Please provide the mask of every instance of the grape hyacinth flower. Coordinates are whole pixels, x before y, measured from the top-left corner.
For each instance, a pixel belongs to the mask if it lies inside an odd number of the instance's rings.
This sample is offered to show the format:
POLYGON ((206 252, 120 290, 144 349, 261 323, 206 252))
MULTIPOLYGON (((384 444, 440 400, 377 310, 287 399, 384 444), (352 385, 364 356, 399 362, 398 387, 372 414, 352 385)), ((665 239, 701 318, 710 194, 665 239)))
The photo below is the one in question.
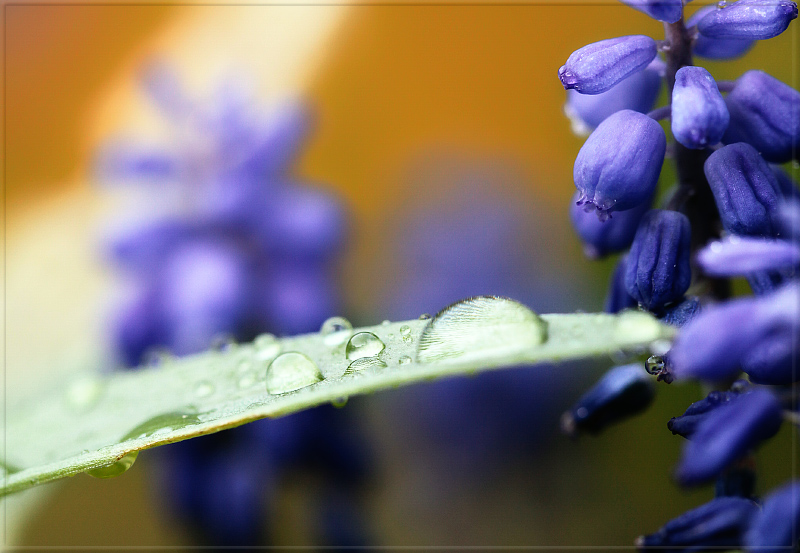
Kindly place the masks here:
MULTIPOLYGON (((694 64, 693 55, 726 61, 744 55, 756 41, 778 36, 797 16, 797 4, 789 0, 741 0, 700 8, 686 24, 679 2, 624 2, 664 22, 665 40, 657 44, 665 65, 663 77, 672 103, 641 114, 609 95, 608 112, 592 107, 587 113, 602 113, 603 118, 577 155, 573 174, 579 201, 611 221, 651 199, 662 166, 665 137, 655 119, 670 118, 669 152, 676 169, 676 186, 640 220, 628 252, 617 227, 592 227, 571 208, 570 214, 590 258, 620 252, 610 283, 605 310, 615 312, 638 305, 677 328, 672 345, 653 344, 654 353, 640 370, 639 378, 647 371, 666 383, 697 379, 721 386, 668 422, 668 430, 689 439, 675 474, 678 485, 697 485, 716 480, 717 498, 668 522, 659 532, 637 539, 637 547, 679 551, 743 549, 750 552, 779 547, 796 548, 800 522, 796 482, 768 495, 762 512, 754 501, 755 464, 750 451, 776 434, 785 420, 797 424, 796 395, 787 388, 800 379, 800 287, 798 279, 800 212, 797 184, 775 164, 797 159, 800 134, 799 92, 759 70, 748 71, 735 82, 716 83, 709 71, 694 64), (731 299, 731 277, 746 277, 755 295, 731 299)), ((577 50, 558 74, 565 87, 585 94, 602 92, 643 63, 646 39, 637 47, 625 37, 607 45, 602 41, 577 50)), ((576 421, 614 396, 604 391, 605 377, 564 417, 576 421)), ((570 119, 580 116, 576 94, 569 90, 570 119)), ((615 368, 607 377, 609 383, 620 378, 615 368)))
POLYGON ((593 212, 585 210, 579 203, 580 195, 576 192, 570 205, 570 217, 574 228, 583 243, 585 256, 595 259, 623 251, 629 247, 633 241, 636 231, 643 216, 650 208, 650 202, 645 202, 638 206, 625 211, 615 212, 612 218, 601 220, 593 212))
MULTIPOLYGON (((101 150, 97 169, 102 180, 150 186, 159 201, 147 203, 158 214, 116 231, 106 246, 111 259, 133 283, 131 298, 116 316, 114 344, 121 360, 130 368, 143 362, 157 350, 183 355, 205 350, 216 342, 221 347, 235 347, 235 340, 252 340, 263 332, 294 333, 314 331, 336 310, 339 300, 332 273, 334 259, 346 239, 346 214, 339 200, 323 188, 299 182, 289 172, 310 127, 310 110, 301 102, 285 103, 269 114, 261 112, 251 98, 228 81, 209 104, 197 102, 184 92, 174 71, 162 65, 151 65, 144 74, 145 91, 181 138, 179 146, 157 149, 119 141, 101 150)), ((160 451, 159 479, 168 507, 191 529, 205 546, 250 546, 268 543, 267 504, 285 474, 304 468, 320 475, 320 496, 336 497, 337 505, 354 515, 340 518, 348 527, 326 534, 329 506, 319 504, 319 543, 329 546, 365 545, 367 539, 357 494, 369 471, 363 440, 353 425, 350 411, 326 406, 276 420, 261 421, 226 432, 179 443, 160 451)))
POLYGON ((625 4, 648 15, 656 20, 671 23, 677 22, 683 16, 683 4, 682 0, 620 0, 625 4))

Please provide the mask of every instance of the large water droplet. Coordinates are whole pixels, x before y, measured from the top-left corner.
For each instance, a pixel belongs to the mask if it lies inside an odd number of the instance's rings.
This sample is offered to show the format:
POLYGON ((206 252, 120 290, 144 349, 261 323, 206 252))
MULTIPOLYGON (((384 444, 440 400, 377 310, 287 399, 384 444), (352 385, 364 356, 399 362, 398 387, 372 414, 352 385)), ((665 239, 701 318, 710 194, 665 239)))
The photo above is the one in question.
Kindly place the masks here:
POLYGON ((374 370, 387 368, 387 363, 376 357, 364 357, 355 360, 349 365, 344 374, 352 374, 356 372, 360 372, 372 369, 374 370))
POLYGON ((327 346, 332 347, 338 346, 345 343, 352 334, 352 324, 343 317, 335 316, 329 318, 323 322, 320 331, 323 337, 323 341, 327 346))
POLYGON ((383 351, 385 347, 384 343, 374 334, 369 332, 361 332, 352 336, 347 344, 346 351, 346 359, 355 360, 367 357, 374 357, 383 351))
POLYGON ((280 353, 281 347, 280 341, 272 334, 268 333, 264 333, 256 337, 253 343, 255 347, 255 352, 256 358, 262 361, 271 361, 280 353))
POLYGON ((467 299, 452 305, 439 312, 423 332, 419 340, 418 360, 423 363, 458 358, 493 358, 499 353, 527 350, 544 342, 547 337, 547 324, 535 313, 524 305, 510 299, 493 296, 480 296, 467 299))
POLYGON ((98 478, 109 478, 118 476, 124 473, 131 468, 138 456, 139 452, 138 450, 129 453, 112 463, 108 465, 85 471, 91 476, 98 478))
POLYGON ((155 416, 136 426, 121 438, 122 441, 150 436, 180 429, 201 422, 198 414, 193 412, 174 411, 155 416))
POLYGON ((274 359, 267 369, 266 378, 267 391, 271 394, 281 394, 297 390, 306 387, 323 380, 323 376, 315 363, 301 352, 287 352, 274 359))

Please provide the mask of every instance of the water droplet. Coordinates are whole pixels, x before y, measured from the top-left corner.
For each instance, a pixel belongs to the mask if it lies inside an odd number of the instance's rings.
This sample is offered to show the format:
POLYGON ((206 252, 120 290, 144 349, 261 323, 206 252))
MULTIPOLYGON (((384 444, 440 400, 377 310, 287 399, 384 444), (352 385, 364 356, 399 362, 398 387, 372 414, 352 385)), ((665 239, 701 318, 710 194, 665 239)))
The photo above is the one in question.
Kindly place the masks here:
POLYGON ((265 333, 256 337, 254 341, 254 345, 256 349, 256 358, 262 361, 271 361, 280 353, 281 347, 280 341, 272 333, 265 333))
POLYGON ((244 374, 239 380, 238 383, 239 388, 244 389, 248 388, 254 385, 256 381, 256 376, 254 372, 244 374))
POLYGON ((365 371, 370 369, 375 370, 387 368, 387 363, 376 357, 364 357, 355 360, 349 365, 344 374, 346 375, 365 371))
POLYGON ((383 320, 381 323, 382 326, 387 326, 392 323, 391 322, 391 321, 387 319, 388 320, 383 320))
POLYGON ((432 316, 428 313, 424 313, 420 315, 418 319, 421 320, 428 320, 432 319, 432 316))
POLYGON ((649 374, 654 375, 658 375, 662 373, 665 367, 665 362, 662 356, 657 355, 653 355, 648 358, 645 363, 645 369, 649 374))
POLYGON ((210 349, 221 352, 226 351, 231 351, 237 347, 237 343, 234 335, 230 333, 220 333, 212 338, 210 346, 210 349))
POLYGON ((124 473, 131 468, 138 456, 139 452, 138 450, 129 453, 112 463, 108 465, 85 471, 91 476, 98 478, 109 478, 118 476, 124 473))
POLYGON ((442 310, 425 329, 419 340, 418 361, 425 363, 456 358, 493 358, 500 352, 504 353, 527 350, 544 342, 547 337, 547 324, 538 315, 524 305, 510 299, 493 296, 478 296, 458 302, 442 310))
POLYGON ((348 401, 348 397, 347 396, 343 396, 335 399, 331 401, 331 405, 336 408, 342 408, 346 405, 348 401))
POLYGON ((407 356, 401 356, 398 360, 398 364, 401 365, 406 365, 411 363, 412 361, 411 357, 407 356))
POLYGON ((104 384, 100 377, 92 375, 79 379, 68 386, 66 392, 66 402, 70 409, 77 412, 84 412, 95 406, 98 402, 104 389, 104 384))
POLYGON ((319 332, 323 335, 324 344, 330 347, 338 346, 346 342, 348 338, 352 335, 352 325, 345 317, 333 316, 324 321, 319 332))
POLYGON ((207 381, 201 381, 196 384, 195 389, 195 395, 202 398, 210 396, 215 390, 213 384, 207 381))
POLYGON ((151 436, 169 431, 178 430, 188 426, 200 423, 199 413, 174 411, 155 416, 138 425, 122 437, 120 441, 123 441, 151 436))
POLYGON ((352 336, 347 344, 346 351, 346 359, 355 360, 366 357, 374 357, 384 350, 385 346, 383 342, 374 334, 369 332, 361 332, 352 336))
POLYGON ((323 376, 315 363, 301 352, 286 352, 274 359, 267 369, 266 376, 266 383, 267 391, 271 394, 281 394, 297 390, 311 385, 323 380, 323 376))
POLYGON ((155 368, 163 366, 174 358, 168 348, 162 347, 153 347, 146 350, 142 358, 144 365, 155 368))
POLYGON ((410 336, 404 336, 402 337, 402 341, 405 343, 411 343, 413 342, 413 338, 409 335, 410 336))
POLYGON ((400 331, 401 336, 409 336, 411 331, 410 327, 408 325, 405 325, 401 326, 400 331))

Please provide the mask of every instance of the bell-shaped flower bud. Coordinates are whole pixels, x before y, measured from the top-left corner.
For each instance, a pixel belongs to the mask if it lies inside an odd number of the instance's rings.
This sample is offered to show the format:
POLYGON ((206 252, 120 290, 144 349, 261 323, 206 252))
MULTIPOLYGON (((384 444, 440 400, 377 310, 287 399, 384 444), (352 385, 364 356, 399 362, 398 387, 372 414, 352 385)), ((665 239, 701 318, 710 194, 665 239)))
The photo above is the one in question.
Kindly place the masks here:
POLYGON ((775 163, 784 163, 798 156, 800 145, 800 92, 760 70, 752 70, 747 72, 737 80, 733 89, 727 96, 725 100, 730 116, 730 122, 723 139, 724 143, 746 142, 760 152, 765 160, 775 163))
POLYGON ((627 210, 638 206, 652 198, 658 180, 666 149, 666 138, 663 130, 657 122, 643 114, 623 109, 604 120, 587 140, 577 155, 573 172, 574 182, 581 195, 579 202, 588 210, 595 209, 601 219, 607 218, 609 212, 627 210))
POLYGON ((683 16, 683 4, 682 0, 620 0, 625 4, 646 14, 656 20, 671 23, 677 22, 683 16))
POLYGON ((703 399, 693 403, 688 407, 683 415, 670 419, 667 424, 668 429, 673 433, 688 439, 693 435, 701 421, 705 419, 708 414, 738 395, 738 393, 733 391, 712 391, 703 399))
POLYGON ((785 240, 765 239, 734 236, 730 236, 722 240, 711 243, 697 253, 697 262, 705 274, 710 276, 729 277, 746 275, 760 271, 774 271, 796 267, 800 265, 800 245, 785 240))
POLYGON ((641 551, 657 548, 662 551, 676 552, 683 551, 723 550, 727 548, 736 549, 741 545, 744 534, 750 521, 758 510, 757 505, 751 500, 738 497, 720 497, 685 513, 667 523, 657 533, 639 537, 636 541, 637 548, 641 551))
POLYGON ((789 0, 739 0, 732 3, 721 2, 714 11, 702 18, 697 25, 698 31, 703 35, 713 38, 728 38, 758 40, 768 39, 780 35, 798 15, 797 3, 789 0))
POLYGON ((759 297, 747 297, 708 307, 679 331, 669 353, 670 372, 677 378, 698 378, 709 382, 721 381, 735 377, 741 369, 746 371, 753 382, 776 384, 788 384, 798 379, 797 369, 792 370, 793 362, 800 354, 800 286, 792 283, 771 294, 759 297))
MULTIPOLYGON (((703 58, 715 60, 731 60, 742 56, 750 50, 754 45, 756 41, 749 39, 713 38, 698 34, 693 45, 693 53, 698 56, 703 58)), ((690 28, 696 25, 702 18, 718 9, 716 4, 712 4, 699 9, 686 23, 686 27, 690 28)))
POLYGON ((625 284, 629 294, 648 310, 658 309, 669 303, 679 300, 687 290, 691 281, 690 252, 690 223, 686 216, 678 212, 665 210, 652 210, 644 216, 635 236, 627 261, 625 284))
POLYGON ((772 393, 765 389, 757 389, 740 395, 709 413, 698 425, 690 440, 686 444, 675 475, 679 483, 689 486, 703 483, 717 476, 723 470, 750 450, 777 433, 783 420, 780 402, 772 393))
POLYGON ((580 135, 587 135, 610 115, 624 109, 645 113, 652 110, 659 94, 662 82, 662 77, 665 63, 656 57, 643 71, 637 72, 627 77, 605 92, 594 95, 582 94, 574 90, 567 90, 567 100, 564 106, 564 112, 572 122, 573 132, 580 135))
POLYGON ((675 76, 675 84, 672 95, 671 127, 675 139, 684 146, 691 149, 701 149, 719 143, 728 126, 729 118, 728 110, 715 81, 708 71, 701 67, 687 66, 679 69, 675 76))
POLYGON ((762 510, 756 514, 745 535, 744 542, 747 551, 775 550, 784 549, 788 551, 795 547, 800 533, 800 481, 794 480, 773 492, 765 498, 762 510))
POLYGON ((617 212, 611 217, 603 221, 599 220, 595 213, 586 211, 578 202, 581 194, 577 193, 572 200, 570 208, 570 216, 573 226, 584 245, 584 253, 591 259, 601 258, 611 253, 616 253, 624 250, 630 246, 643 215, 648 211, 650 202, 646 202, 629 210, 617 212))
POLYGON ((627 256, 622 256, 617 263, 612 274, 603 310, 607 313, 617 313, 625 309, 634 308, 637 306, 637 301, 628 294, 625 284, 625 277, 627 256))
POLYGON ((597 94, 607 91, 627 77, 647 66, 657 56, 657 44, 652 38, 642 35, 633 35, 604 40, 590 44, 573 52, 557 73, 565 89, 573 89, 583 94, 597 94))
POLYGON ((661 321, 672 326, 678 327, 682 327, 695 317, 701 310, 702 306, 700 300, 696 297, 690 297, 682 301, 676 305, 665 310, 663 314, 659 317, 661 321))
POLYGON ((778 207, 781 195, 777 180, 768 165, 753 147, 743 142, 725 146, 711 154, 705 162, 704 171, 714 196, 723 226, 729 233, 750 236, 774 237, 780 234, 778 207))
POLYGON ((653 381, 643 369, 641 364, 632 364, 614 368, 610 370, 562 416, 561 423, 562 430, 569 435, 574 436, 581 432, 597 433, 614 423, 639 413, 649 406, 655 395, 655 386, 653 381))

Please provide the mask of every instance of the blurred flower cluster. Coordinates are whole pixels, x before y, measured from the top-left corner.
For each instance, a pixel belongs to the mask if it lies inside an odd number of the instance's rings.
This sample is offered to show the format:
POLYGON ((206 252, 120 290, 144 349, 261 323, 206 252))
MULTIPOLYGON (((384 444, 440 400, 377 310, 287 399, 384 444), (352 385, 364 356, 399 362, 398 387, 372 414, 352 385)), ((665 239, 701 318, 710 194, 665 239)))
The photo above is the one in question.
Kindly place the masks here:
MULTIPOLYGON (((111 140, 97 156, 98 176, 109 185, 127 184, 145 189, 146 203, 130 221, 111 231, 104 250, 128 283, 128 301, 115 312, 113 342, 123 364, 128 367, 161 362, 170 355, 186 355, 213 347, 234 348, 239 340, 252 340, 264 332, 285 334, 315 331, 340 306, 333 263, 346 237, 346 212, 338 199, 323 188, 297 181, 289 172, 312 124, 309 107, 295 100, 264 113, 238 79, 228 80, 205 102, 193 98, 184 91, 176 73, 164 64, 153 63, 141 74, 145 91, 171 129, 166 144, 153 145, 141 140, 111 140)), ((322 545, 363 545, 368 539, 367 521, 359 506, 358 492, 368 475, 369 465, 364 441, 349 412, 326 406, 276 420, 262 421, 227 432, 171 445, 162 452, 157 486, 171 510, 193 530, 199 542, 215 546, 270 544, 268 516, 282 477, 296 470, 312 471, 320 482, 314 499, 313 540, 322 545)))
MULTIPOLYGON (((785 420, 798 424, 796 383, 800 378, 800 282, 796 281, 800 264, 800 207, 797 184, 777 165, 798 159, 800 139, 800 93, 760 70, 749 70, 734 82, 717 82, 707 70, 694 64, 694 56, 723 61, 744 55, 756 41, 779 36, 798 15, 797 4, 788 0, 743 0, 701 8, 685 23, 683 0, 622 0, 664 24, 664 41, 637 34, 593 43, 574 52, 558 73, 568 95, 566 111, 576 128, 593 130, 575 159, 574 179, 577 190, 570 216, 590 258, 621 252, 606 304, 610 313, 638 306, 679 328, 673 346, 647 360, 646 370, 665 382, 697 379, 717 388, 667 424, 671 431, 688 439, 674 476, 679 485, 688 487, 716 481, 716 498, 665 524, 659 531, 636 540, 640 548, 658 547, 670 551, 721 549, 797 548, 800 529, 800 481, 788 482, 761 499, 756 496, 753 450, 776 434, 785 420), (678 181, 654 205, 664 157, 673 159, 678 181), (746 277, 754 295, 732 299, 731 278, 746 277), (662 80, 666 83, 668 105, 654 108, 662 80), (669 143, 660 121, 668 119, 673 141, 669 143)), ((609 424, 646 409, 655 394, 655 385, 640 365, 613 368, 562 417, 566 432, 597 432, 609 424)))

